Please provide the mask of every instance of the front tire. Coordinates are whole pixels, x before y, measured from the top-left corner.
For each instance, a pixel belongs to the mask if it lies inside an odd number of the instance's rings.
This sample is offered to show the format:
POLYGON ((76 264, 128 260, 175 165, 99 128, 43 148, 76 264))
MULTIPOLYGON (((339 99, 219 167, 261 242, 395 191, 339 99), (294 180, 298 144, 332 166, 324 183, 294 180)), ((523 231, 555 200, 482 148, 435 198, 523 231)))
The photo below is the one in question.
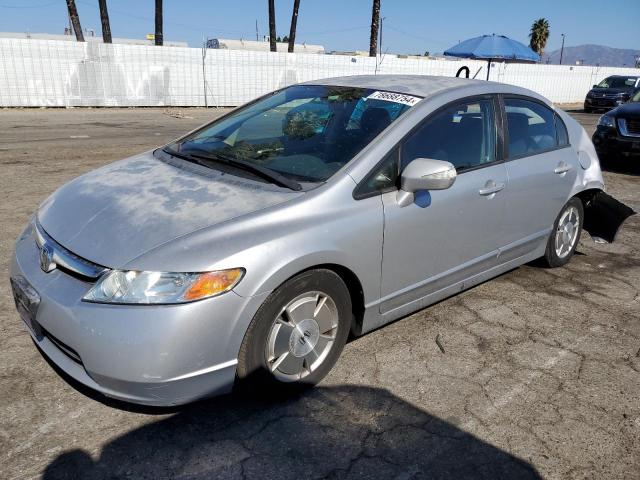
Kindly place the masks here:
POLYGON ((545 262, 549 267, 553 268, 562 266, 569 262, 575 251, 579 242, 583 225, 584 213, 583 204, 579 198, 573 197, 564 206, 556 219, 551 233, 548 240, 544 258, 545 262))
POLYGON ((240 350, 236 378, 236 387, 242 391, 269 393, 291 393, 316 384, 329 372, 341 354, 349 333, 352 319, 352 305, 348 289, 342 280, 335 272, 325 269, 317 269, 304 272, 290 279, 269 295, 254 317, 248 328, 240 350))

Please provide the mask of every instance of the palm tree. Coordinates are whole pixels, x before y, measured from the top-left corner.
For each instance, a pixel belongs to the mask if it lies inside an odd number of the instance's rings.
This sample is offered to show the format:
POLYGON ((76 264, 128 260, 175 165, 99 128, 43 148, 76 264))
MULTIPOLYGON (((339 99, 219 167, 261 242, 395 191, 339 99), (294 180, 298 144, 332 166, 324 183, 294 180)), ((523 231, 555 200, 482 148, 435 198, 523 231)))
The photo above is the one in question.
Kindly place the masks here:
POLYGON ((540 18, 532 24, 529 36, 530 38, 530 47, 539 54, 541 58, 547 42, 549 35, 550 30, 548 21, 544 18, 540 18))
POLYGON ((277 51, 276 40, 277 40, 276 36, 275 13, 275 4, 274 0, 268 0, 269 16, 269 31, 270 47, 270 51, 275 52, 277 51))
POLYGON ((77 10, 75 3, 75 0, 67 0, 67 4, 69 17, 78 42, 84 42, 84 38, 79 18, 77 10))
POLYGON ((155 45, 159 46, 163 46, 163 4, 162 0, 155 0, 155 45))
POLYGON ((109 18, 108 13, 106 0, 99 0, 99 5, 101 22, 102 26, 102 35, 104 43, 112 43, 112 38, 110 28, 109 18))
POLYGON ((297 25, 298 13, 299 8, 300 0, 294 0, 293 12, 291 21, 290 32, 288 39, 288 53, 294 53, 295 38, 297 25))
POLYGON ((369 56, 374 58, 377 54, 378 32, 379 27, 380 7, 380 0, 373 0, 372 11, 371 29, 370 40, 370 47, 369 56))

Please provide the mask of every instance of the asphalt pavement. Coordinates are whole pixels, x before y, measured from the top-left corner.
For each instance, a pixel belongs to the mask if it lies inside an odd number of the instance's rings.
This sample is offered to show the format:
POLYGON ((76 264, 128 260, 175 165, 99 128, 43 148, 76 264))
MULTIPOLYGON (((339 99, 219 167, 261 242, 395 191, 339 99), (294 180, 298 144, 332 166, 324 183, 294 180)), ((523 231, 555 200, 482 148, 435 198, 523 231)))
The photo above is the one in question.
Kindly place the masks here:
MULTIPOLYGON (((38 204, 66 181, 109 162, 153 148, 223 113, 221 109, 0 109, 0 219, 0 409, 0 478, 261 478, 399 478, 478 478, 623 479, 640 478, 640 217, 631 217, 614 245, 596 244, 585 234, 571 263, 562 269, 547 269, 526 265, 350 342, 334 370, 318 387, 296 398, 267 401, 227 396, 169 411, 140 408, 107 400, 60 378, 38 353, 14 309, 8 281, 8 266, 15 239, 38 204)), ((618 164, 605 173, 608 192, 638 211, 640 207, 640 169, 618 164)), ((570 112, 591 133, 599 115, 570 112)))

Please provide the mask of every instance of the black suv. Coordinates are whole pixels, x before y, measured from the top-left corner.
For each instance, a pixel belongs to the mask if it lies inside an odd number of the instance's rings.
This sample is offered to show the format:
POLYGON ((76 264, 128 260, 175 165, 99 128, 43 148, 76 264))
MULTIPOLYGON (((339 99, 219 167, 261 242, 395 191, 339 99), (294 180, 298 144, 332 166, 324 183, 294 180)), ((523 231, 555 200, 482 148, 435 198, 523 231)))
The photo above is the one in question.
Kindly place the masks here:
POLYGON ((595 147, 601 160, 617 160, 621 157, 627 157, 640 155, 640 90, 638 90, 628 103, 619 106, 601 116, 598 122, 597 128, 592 139, 595 147))
POLYGON ((628 101, 636 89, 640 87, 640 76, 624 76, 614 75, 606 78, 597 85, 594 85, 587 95, 584 104, 584 111, 591 112, 596 109, 607 109, 614 108, 628 101))

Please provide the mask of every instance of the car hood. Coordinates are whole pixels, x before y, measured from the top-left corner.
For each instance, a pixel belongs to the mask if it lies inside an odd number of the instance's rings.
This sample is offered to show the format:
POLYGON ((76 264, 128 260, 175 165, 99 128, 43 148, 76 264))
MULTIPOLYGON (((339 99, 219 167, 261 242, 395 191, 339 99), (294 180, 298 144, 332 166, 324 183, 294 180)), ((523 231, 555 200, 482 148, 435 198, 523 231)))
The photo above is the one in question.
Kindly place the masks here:
POLYGON ((37 217, 44 230, 60 244, 75 254, 98 264, 113 268, 121 268, 129 262, 152 249, 189 233, 287 201, 305 193, 285 190, 273 185, 241 178, 178 159, 159 160, 149 152, 104 167, 84 175, 63 186, 41 205, 37 217))
POLYGON ((640 117, 640 102, 630 102, 632 103, 627 103, 620 106, 616 108, 614 112, 616 116, 632 117, 640 117))
POLYGON ((589 93, 592 94, 598 94, 596 95, 604 94, 613 95, 611 94, 626 93, 630 92, 634 89, 632 88, 592 88, 589 93))

